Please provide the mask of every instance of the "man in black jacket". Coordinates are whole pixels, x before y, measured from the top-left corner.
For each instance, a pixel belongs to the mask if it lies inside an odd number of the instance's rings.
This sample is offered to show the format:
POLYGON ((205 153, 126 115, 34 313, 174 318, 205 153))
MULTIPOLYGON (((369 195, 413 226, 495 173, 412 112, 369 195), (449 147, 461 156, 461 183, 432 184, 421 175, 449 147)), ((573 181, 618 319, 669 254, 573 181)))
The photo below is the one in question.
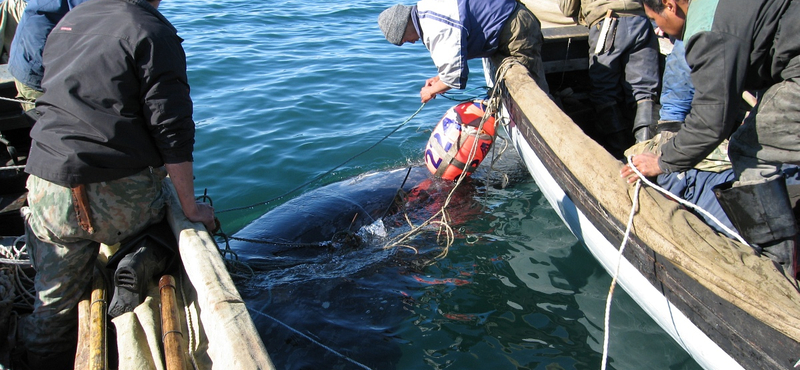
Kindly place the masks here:
POLYGON ((33 313, 23 321, 21 331, 31 368, 72 368, 76 339, 76 305, 91 278, 100 243, 113 245, 163 218, 166 193, 162 190, 162 181, 167 173, 171 177, 184 213, 191 221, 202 222, 209 230, 214 228, 214 213, 211 207, 194 200, 192 157, 195 130, 186 72, 186 57, 176 30, 157 9, 161 0, 93 0, 80 5, 68 13, 49 34, 43 55, 45 74, 42 82, 45 92, 35 103, 41 116, 31 132, 33 141, 26 170, 30 175, 28 182, 27 243, 36 271, 37 298, 33 313))
MULTIPOLYGON (((646 176, 681 171, 692 167, 717 147, 720 142, 730 136, 729 153, 736 179, 715 189, 718 200, 742 236, 782 266, 791 277, 795 276, 797 226, 781 172, 783 163, 800 164, 800 84, 800 21, 800 2, 788 0, 671 0, 641 0, 648 16, 665 32, 685 41, 687 63, 691 68, 691 78, 695 88, 691 111, 677 135, 663 146, 661 156, 646 154, 635 156, 631 162, 646 176), (741 126, 736 120, 743 91, 759 91, 759 100, 741 126)), ((621 173, 624 177, 632 176, 631 169, 624 167, 621 173)))

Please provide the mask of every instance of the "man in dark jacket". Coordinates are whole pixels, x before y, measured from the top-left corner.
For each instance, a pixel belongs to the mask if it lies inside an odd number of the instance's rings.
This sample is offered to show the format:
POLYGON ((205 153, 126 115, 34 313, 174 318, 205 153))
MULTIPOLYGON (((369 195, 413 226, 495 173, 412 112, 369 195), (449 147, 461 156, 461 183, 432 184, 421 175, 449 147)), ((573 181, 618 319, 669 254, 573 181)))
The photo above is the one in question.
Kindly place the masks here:
MULTIPOLYGON (((685 41, 687 63, 691 68, 691 78, 695 89, 691 111, 677 135, 663 146, 661 155, 643 154, 633 157, 632 163, 647 177, 691 168, 730 136, 729 153, 736 180, 714 189, 721 205, 745 240, 759 248, 794 277, 796 272, 796 241, 798 230, 781 173, 783 163, 800 164, 800 107, 797 103, 800 99, 800 22, 800 2, 788 0, 693 0, 690 5, 689 0, 642 0, 647 14, 665 32, 685 41), (737 118, 742 93, 747 90, 760 92, 758 102, 740 127, 737 118)), ((621 172, 625 178, 633 174, 626 166, 621 172)))
POLYGON ((184 51, 176 30, 157 9, 160 0, 92 0, 69 12, 50 33, 43 54, 45 71, 42 82, 45 92, 35 103, 41 117, 31 131, 32 145, 26 170, 30 175, 28 182, 27 243, 36 271, 37 300, 32 314, 24 320, 20 333, 32 367, 41 369, 72 368, 76 339, 76 305, 91 278, 100 243, 113 245, 163 218, 166 194, 161 181, 169 174, 186 218, 201 223, 209 229, 214 228, 214 213, 212 207, 195 201, 192 170, 194 127, 184 51))

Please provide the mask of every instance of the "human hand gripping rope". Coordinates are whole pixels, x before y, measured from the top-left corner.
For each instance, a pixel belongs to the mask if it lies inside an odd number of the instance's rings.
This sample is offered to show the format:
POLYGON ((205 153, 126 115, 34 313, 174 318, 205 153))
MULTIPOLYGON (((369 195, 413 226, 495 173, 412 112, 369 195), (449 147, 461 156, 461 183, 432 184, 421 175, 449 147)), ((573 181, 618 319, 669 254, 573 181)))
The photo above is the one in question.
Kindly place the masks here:
POLYGON ((635 187, 632 204, 624 237, 619 249, 618 257, 616 266, 607 298, 605 310, 604 327, 604 340, 601 367, 602 370, 606 369, 608 350, 609 332, 610 310, 613 293, 617 280, 622 259, 623 252, 628 240, 632 226, 634 216, 638 207, 638 200, 642 182, 643 183, 684 206, 700 213, 712 221, 722 229, 743 244, 750 246, 736 231, 732 230, 726 226, 710 213, 704 209, 673 194, 653 183, 645 177, 633 163, 633 156, 628 156, 626 165, 638 178, 629 180, 635 181, 635 187))

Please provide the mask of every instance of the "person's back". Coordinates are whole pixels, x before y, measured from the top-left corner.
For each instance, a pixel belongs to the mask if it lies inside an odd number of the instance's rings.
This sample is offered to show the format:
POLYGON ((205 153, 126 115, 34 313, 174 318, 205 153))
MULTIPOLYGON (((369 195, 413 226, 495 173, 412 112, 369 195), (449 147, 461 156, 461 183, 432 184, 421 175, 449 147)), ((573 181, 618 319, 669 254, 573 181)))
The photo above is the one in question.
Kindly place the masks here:
POLYGON ((29 172, 47 180, 62 184, 88 183, 116 179, 138 172, 148 167, 161 167, 165 160, 172 162, 191 161, 194 127, 185 60, 180 38, 170 23, 157 12, 151 13, 129 2, 116 0, 94 0, 89 11, 81 11, 66 17, 50 35, 44 54, 47 72, 43 82, 46 92, 37 100, 37 110, 42 114, 31 133, 33 140, 29 161, 29 172), (157 58, 148 56, 158 52, 157 58))
MULTIPOLYGON (((50 34, 43 53, 45 93, 35 103, 42 116, 31 131, 32 145, 25 171, 29 173, 26 215, 26 244, 36 267, 35 283, 37 294, 33 312, 22 320, 20 334, 30 368, 72 369, 77 335, 76 306, 91 279, 100 243, 111 245, 125 241, 163 219, 166 196, 163 180, 169 174, 183 212, 189 220, 202 223, 210 230, 214 228, 213 207, 195 202, 192 163, 194 128, 184 52, 176 30, 157 10, 160 0, 91 0, 67 13, 50 34)), ((126 285, 125 280, 114 279, 115 298, 109 306, 110 315, 118 315, 133 309, 142 300, 142 276, 136 275, 134 287, 126 285)))

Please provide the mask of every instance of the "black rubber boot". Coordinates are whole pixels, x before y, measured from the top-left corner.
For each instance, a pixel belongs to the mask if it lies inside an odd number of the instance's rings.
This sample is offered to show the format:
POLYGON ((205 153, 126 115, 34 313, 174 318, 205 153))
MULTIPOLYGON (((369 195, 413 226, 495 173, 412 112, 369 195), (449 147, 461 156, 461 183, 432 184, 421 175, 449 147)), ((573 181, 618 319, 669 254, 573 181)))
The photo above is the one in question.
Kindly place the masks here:
POLYGON ((713 189, 716 196, 721 206, 743 238, 749 243, 761 249, 761 253, 767 256, 783 268, 786 273, 792 278, 796 278, 797 268, 796 263, 798 227, 788 195, 784 177, 760 184, 732 187, 732 182, 721 184, 713 189))
POLYGON ((621 120, 621 113, 616 104, 597 109, 597 120, 598 132, 603 133, 603 146, 616 158, 620 158, 624 157, 624 151, 628 149, 632 144, 632 138, 628 130, 621 120))
POLYGON ((149 285, 154 278, 165 270, 168 260, 168 251, 163 250, 163 247, 149 238, 142 238, 132 252, 123 257, 119 263, 114 274, 114 294, 108 309, 109 316, 115 317, 131 311, 144 301, 149 285))
POLYGON ((640 143, 651 139, 654 135, 654 123, 653 119, 654 101, 649 99, 645 99, 637 102, 637 106, 636 113, 633 124, 633 133, 636 143, 640 143))

